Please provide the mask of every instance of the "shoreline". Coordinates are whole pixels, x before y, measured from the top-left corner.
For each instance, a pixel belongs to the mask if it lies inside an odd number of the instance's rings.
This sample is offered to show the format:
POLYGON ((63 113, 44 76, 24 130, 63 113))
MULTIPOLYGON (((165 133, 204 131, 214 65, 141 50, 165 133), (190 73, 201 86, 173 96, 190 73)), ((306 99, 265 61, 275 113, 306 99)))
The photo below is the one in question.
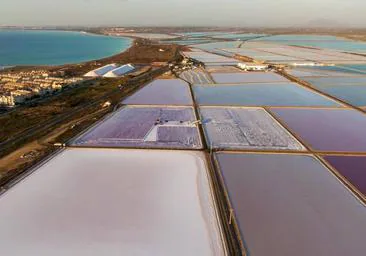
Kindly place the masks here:
POLYGON ((126 52, 127 52, 132 49, 135 45, 136 41, 136 39, 129 38, 131 39, 131 41, 130 46, 122 51, 119 51, 118 53, 98 59, 95 59, 82 62, 74 63, 69 63, 58 65, 20 65, 4 66, 0 65, 0 72, 4 72, 8 71, 11 72, 15 72, 26 71, 30 69, 37 70, 58 71, 56 70, 71 68, 78 66, 80 67, 81 66, 93 64, 93 63, 106 61, 106 60, 111 58, 115 58, 126 52))
POLYGON ((53 29, 55 30, 49 29, 19 29, 21 28, 13 29, 8 29, 0 28, 0 33, 3 29, 3 31, 40 31, 57 32, 76 33, 82 35, 95 36, 112 38, 117 39, 129 39, 129 44, 127 48, 118 50, 115 54, 105 56, 101 58, 86 60, 86 61, 71 63, 57 64, 53 65, 51 64, 39 65, 35 64, 25 65, 16 65, 0 64, 0 73, 11 68, 16 68, 14 69, 23 68, 36 68, 34 69, 44 68, 48 69, 51 68, 63 67, 71 65, 84 65, 90 62, 94 62, 103 60, 107 58, 112 58, 121 54, 129 50, 135 45, 136 38, 125 36, 121 37, 105 35, 99 33, 95 33, 90 31, 78 30, 61 30, 53 29))
POLYGON ((111 63, 125 64, 129 63, 134 64, 142 64, 147 63, 164 61, 164 56, 169 55, 169 51, 164 53, 164 54, 158 51, 161 48, 166 49, 177 48, 181 47, 177 45, 163 43, 161 44, 155 44, 150 40, 139 38, 135 38, 124 36, 124 38, 129 38, 131 41, 130 46, 126 49, 115 54, 111 56, 109 56, 99 59, 92 60, 84 62, 80 62, 76 64, 50 65, 34 65, 24 66, 24 65, 12 67, 12 68, 0 71, 1 72, 5 72, 12 73, 26 71, 39 70, 43 70, 53 72, 58 71, 62 71, 68 76, 81 76, 88 72, 92 70, 111 63))

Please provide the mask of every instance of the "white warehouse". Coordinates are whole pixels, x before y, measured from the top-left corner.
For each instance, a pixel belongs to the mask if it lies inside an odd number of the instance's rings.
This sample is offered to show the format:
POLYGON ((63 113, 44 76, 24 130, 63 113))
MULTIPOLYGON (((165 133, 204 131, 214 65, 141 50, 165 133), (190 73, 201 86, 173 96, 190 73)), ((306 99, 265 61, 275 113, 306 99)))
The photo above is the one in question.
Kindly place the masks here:
POLYGON ((84 76, 87 77, 97 77, 102 76, 109 72, 117 68, 118 66, 117 64, 113 63, 114 64, 109 64, 99 68, 91 71, 85 74, 84 76))
POLYGON ((103 75, 103 77, 112 78, 119 77, 124 75, 134 70, 135 68, 134 66, 130 64, 127 64, 112 70, 103 75))

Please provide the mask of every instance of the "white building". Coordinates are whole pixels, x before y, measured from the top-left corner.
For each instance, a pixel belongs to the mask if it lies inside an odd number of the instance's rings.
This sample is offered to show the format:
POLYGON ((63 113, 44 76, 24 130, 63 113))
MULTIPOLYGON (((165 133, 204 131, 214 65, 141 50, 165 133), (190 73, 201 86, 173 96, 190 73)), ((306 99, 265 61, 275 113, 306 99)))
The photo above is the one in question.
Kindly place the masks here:
POLYGON ((240 63, 237 65, 240 69, 248 71, 263 71, 268 69, 268 65, 262 64, 258 64, 244 63, 240 63))
POLYGON ((104 75, 110 71, 111 71, 117 68, 118 66, 117 64, 113 63, 114 64, 109 64, 99 68, 91 71, 85 74, 84 76, 87 77, 99 77, 104 75))
POLYGON ((103 75, 103 77, 106 77, 113 78, 122 76, 134 70, 136 68, 133 65, 129 64, 127 64, 112 70, 103 75))
POLYGON ((10 95, 0 95, 0 105, 10 106, 14 106, 15 105, 14 98, 10 95))
POLYGON ((23 103, 26 100, 32 97, 33 95, 33 93, 29 91, 23 90, 17 90, 10 93, 11 97, 13 97, 15 104, 23 103))

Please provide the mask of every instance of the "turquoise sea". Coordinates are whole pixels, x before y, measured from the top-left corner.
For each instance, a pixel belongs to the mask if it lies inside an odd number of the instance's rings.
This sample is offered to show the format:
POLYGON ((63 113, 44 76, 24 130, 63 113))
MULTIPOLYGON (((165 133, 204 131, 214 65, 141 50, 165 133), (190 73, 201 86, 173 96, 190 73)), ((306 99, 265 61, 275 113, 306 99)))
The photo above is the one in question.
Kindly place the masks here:
POLYGON ((56 65, 76 63, 99 59, 114 55, 129 48, 132 44, 132 40, 128 38, 122 38, 103 36, 78 32, 53 31, 35 30, 0 30, 0 66, 29 65, 56 65))

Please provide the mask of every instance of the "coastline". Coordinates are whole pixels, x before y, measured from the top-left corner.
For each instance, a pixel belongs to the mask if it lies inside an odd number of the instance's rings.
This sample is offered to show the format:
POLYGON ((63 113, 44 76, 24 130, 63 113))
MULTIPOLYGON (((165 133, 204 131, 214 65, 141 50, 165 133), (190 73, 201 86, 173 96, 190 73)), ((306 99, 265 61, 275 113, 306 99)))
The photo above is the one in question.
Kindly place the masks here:
POLYGON ((67 64, 55 66, 44 65, 42 66, 17 66, 6 70, 11 73, 16 72, 38 70, 43 70, 52 72, 57 71, 62 71, 67 76, 82 76, 89 71, 111 63, 126 64, 130 63, 133 64, 149 64, 153 62, 163 62, 171 58, 172 55, 176 55, 177 49, 181 48, 181 46, 170 44, 155 44, 150 40, 138 38, 139 39, 132 38, 128 38, 132 41, 130 47, 114 55, 95 60, 88 61, 75 64, 67 64), (163 52, 159 51, 161 49, 165 50, 163 52))
POLYGON ((4 66, 0 65, 0 72, 8 71, 12 72, 27 71, 32 69, 35 70, 44 70, 55 71, 60 69, 71 68, 78 66, 78 67, 86 65, 90 65, 99 62, 103 62, 107 60, 112 58, 116 58, 122 54, 129 51, 130 50, 135 46, 136 40, 137 39, 129 38, 131 42, 129 47, 115 54, 108 56, 106 56, 102 58, 90 60, 82 62, 74 63, 69 63, 58 65, 20 65, 4 66))
POLYGON ((93 62, 102 60, 107 58, 111 58, 121 54, 122 53, 128 51, 135 43, 135 38, 130 37, 126 36, 121 37, 105 35, 100 33, 96 33, 91 31, 79 30, 69 30, 47 29, 24 29, 18 28, 14 29, 4 28, 0 28, 0 32, 3 31, 26 31, 55 32, 62 33, 60 32, 80 34, 80 36, 85 35, 93 37, 102 37, 122 40, 119 49, 114 52, 116 53, 108 54, 104 56, 82 61, 77 61, 73 62, 73 61, 60 64, 4 64, 0 64, 0 72, 6 69, 13 68, 33 68, 37 69, 42 68, 47 68, 47 69, 51 68, 64 67, 70 65, 83 65, 89 62, 93 62), (123 39, 127 42, 125 46, 123 44, 123 39))

